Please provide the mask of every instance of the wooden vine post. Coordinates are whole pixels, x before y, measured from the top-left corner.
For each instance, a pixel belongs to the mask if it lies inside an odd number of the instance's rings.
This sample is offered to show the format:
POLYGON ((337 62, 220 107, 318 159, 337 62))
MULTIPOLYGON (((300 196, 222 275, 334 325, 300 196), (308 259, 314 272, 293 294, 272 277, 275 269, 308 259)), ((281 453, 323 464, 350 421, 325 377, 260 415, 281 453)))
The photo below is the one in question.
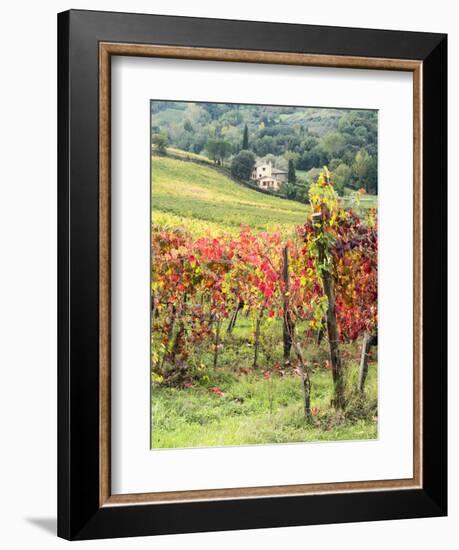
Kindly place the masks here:
POLYGON ((284 341, 284 362, 289 361, 291 347, 293 347, 298 360, 298 364, 301 376, 302 385, 304 400, 304 414, 307 422, 312 422, 311 403, 311 383, 309 375, 309 370, 305 364, 300 343, 295 336, 295 328, 290 310, 289 289, 289 271, 288 246, 284 246, 283 253, 282 278, 284 285, 283 307, 284 315, 283 331, 284 341))
POLYGON ((359 370, 358 387, 359 392, 363 394, 365 382, 368 374, 368 356, 371 346, 377 345, 377 335, 370 335, 366 330, 363 337, 361 352, 360 366, 359 370))
POLYGON ((239 311, 243 309, 244 305, 244 304, 243 300, 238 300, 238 302, 231 316, 230 321, 227 328, 227 334, 231 334, 236 324, 237 319, 239 311))
POLYGON ((360 393, 363 393, 365 381, 368 373, 368 354, 370 346, 369 344, 370 340, 369 334, 365 331, 363 338, 361 352, 360 366, 359 370, 358 389, 360 393))
POLYGON ((216 369, 218 365, 218 357, 220 342, 220 335, 221 321, 219 317, 218 317, 216 321, 216 326, 214 344, 214 354, 213 363, 214 369, 216 369))
POLYGON ((311 401, 311 383, 308 369, 304 362, 302 350, 300 343, 293 337, 293 346, 298 359, 299 369, 300 369, 304 400, 304 412, 305 418, 307 422, 312 422, 311 401))
POLYGON ((334 287, 332 274, 329 268, 323 267, 328 255, 324 239, 319 238, 323 235, 323 217, 322 213, 313 213, 312 220, 316 235, 319 237, 317 241, 318 256, 318 260, 321 267, 320 271, 323 285, 324 292, 327 298, 328 302, 326 321, 328 335, 334 390, 333 406, 338 409, 343 409, 345 405, 344 378, 344 374, 339 347, 339 336, 336 317, 334 287))
POLYGON ((292 345, 292 336, 294 328, 289 305, 289 267, 288 246, 284 246, 283 251, 282 278, 284 284, 283 307, 284 316, 283 314, 283 353, 284 363, 288 363, 290 359, 290 353, 292 345))
POLYGON ((254 353, 253 368, 257 368, 258 366, 258 354, 260 335, 260 330, 262 311, 258 317, 257 316, 256 323, 255 334, 254 349, 254 353))

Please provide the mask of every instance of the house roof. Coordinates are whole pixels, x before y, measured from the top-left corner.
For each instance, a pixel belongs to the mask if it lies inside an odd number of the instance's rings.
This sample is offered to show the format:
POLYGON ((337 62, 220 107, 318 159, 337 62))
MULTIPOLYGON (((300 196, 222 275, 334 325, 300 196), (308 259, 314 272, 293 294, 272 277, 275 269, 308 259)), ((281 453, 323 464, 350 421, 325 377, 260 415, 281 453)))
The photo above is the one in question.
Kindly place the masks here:
MULTIPOLYGON (((273 167, 271 171, 272 171, 273 174, 287 174, 287 171, 280 169, 278 169, 273 167)), ((270 161, 269 163, 263 162, 258 162, 255 164, 255 168, 260 168, 264 166, 267 167, 272 163, 270 161)))

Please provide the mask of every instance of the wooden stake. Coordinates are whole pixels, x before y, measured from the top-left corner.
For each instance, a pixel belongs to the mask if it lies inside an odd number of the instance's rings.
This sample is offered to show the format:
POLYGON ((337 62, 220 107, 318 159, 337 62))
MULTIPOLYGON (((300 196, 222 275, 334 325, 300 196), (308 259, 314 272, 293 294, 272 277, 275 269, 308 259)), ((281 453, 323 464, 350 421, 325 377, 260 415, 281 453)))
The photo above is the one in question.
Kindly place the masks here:
POLYGON ((283 318, 283 352, 284 364, 290 361, 290 353, 292 345, 292 336, 294 328, 289 307, 289 267, 288 246, 285 246, 283 250, 283 262, 282 277, 284 284, 283 309, 284 313, 283 318))
MULTIPOLYGON (((339 335, 337 326, 335 306, 335 298, 332 274, 329 269, 322 269, 321 274, 324 291, 328 301, 328 305, 326 318, 330 352, 330 358, 334 387, 334 391, 333 406, 338 409, 343 409, 345 405, 344 384, 344 375, 339 346, 339 335)), ((313 224, 317 235, 323 234, 323 221, 321 213, 314 213, 312 217, 313 224)), ((327 255, 324 245, 319 239, 318 244, 318 259, 320 264, 323 265, 327 255)))
POLYGON ((254 357, 253 368, 257 368, 258 364, 257 365, 258 359, 258 353, 259 343, 260 333, 261 317, 261 313, 260 315, 256 321, 255 338, 254 347, 254 357))
POLYGON ((301 375, 303 392, 304 400, 304 412, 305 418, 307 422, 312 422, 312 417, 310 401, 311 391, 311 384, 309 375, 309 371, 304 362, 301 346, 299 342, 293 337, 293 345, 298 359, 301 375))
POLYGON ((364 387, 368 372, 368 356, 371 346, 377 345, 377 334, 371 335, 367 332, 365 332, 363 338, 361 352, 361 356, 359 372, 358 387, 359 392, 363 394, 364 387))
POLYGON ((216 331, 214 345, 214 359, 213 363, 214 369, 217 368, 218 364, 218 351, 219 351, 218 347, 220 343, 220 334, 221 320, 217 317, 216 324, 216 331))
POLYGON ((234 329, 239 311, 244 308, 244 302, 241 300, 239 300, 238 303, 231 316, 230 321, 227 328, 227 334, 231 334, 233 329, 234 329))

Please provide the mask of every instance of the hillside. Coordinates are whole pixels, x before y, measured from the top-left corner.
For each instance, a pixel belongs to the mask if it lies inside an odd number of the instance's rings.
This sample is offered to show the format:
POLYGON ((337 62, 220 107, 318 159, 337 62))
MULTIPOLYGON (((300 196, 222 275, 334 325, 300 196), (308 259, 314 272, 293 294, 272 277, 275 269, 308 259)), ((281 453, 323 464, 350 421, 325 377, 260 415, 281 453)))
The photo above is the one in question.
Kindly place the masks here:
POLYGON ((215 160, 213 151, 216 142, 225 144, 226 156, 229 160, 242 149, 250 150, 258 159, 269 159, 276 168, 286 170, 289 161, 293 161, 295 169, 302 172, 301 181, 306 187, 313 178, 308 172, 321 169, 325 164, 334 174, 334 180, 339 192, 345 187, 356 189, 364 188, 367 193, 377 194, 377 161, 378 111, 308 107, 179 102, 151 101, 151 120, 152 140, 161 135, 167 145, 190 153, 201 154, 215 160))
POLYGON ((253 230, 260 231, 280 229, 290 232, 296 226, 305 223, 310 208, 301 203, 263 194, 236 183, 228 177, 211 167, 190 162, 152 155, 152 211, 153 223, 177 227, 182 225, 195 235, 210 233, 215 234, 225 232, 237 233, 242 225, 250 225, 253 230))

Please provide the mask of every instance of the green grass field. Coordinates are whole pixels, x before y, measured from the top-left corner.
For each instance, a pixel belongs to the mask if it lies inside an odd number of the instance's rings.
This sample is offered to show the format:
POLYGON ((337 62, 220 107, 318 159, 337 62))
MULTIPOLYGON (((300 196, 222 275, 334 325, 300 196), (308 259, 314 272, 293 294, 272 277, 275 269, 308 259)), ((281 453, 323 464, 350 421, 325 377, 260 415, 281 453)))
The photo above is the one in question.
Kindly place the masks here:
POLYGON ((257 369, 252 369, 253 353, 250 336, 252 328, 250 321, 242 319, 231 336, 225 336, 217 369, 212 368, 212 353, 204 349, 200 350, 199 376, 191 388, 171 388, 153 384, 152 395, 152 448, 196 447, 251 444, 373 439, 377 437, 377 362, 370 363, 364 398, 359 397, 355 391, 357 379, 359 348, 354 344, 343 346, 342 353, 346 361, 346 381, 349 404, 344 414, 336 412, 329 404, 332 393, 332 379, 330 370, 323 367, 328 354, 326 343, 320 346, 312 345, 304 352, 311 369, 313 424, 306 423, 303 414, 303 398, 300 378, 290 367, 282 376, 274 372, 269 379, 264 378, 265 369, 282 360, 282 350, 280 342, 281 330, 280 324, 267 327, 257 369), (218 387, 224 395, 216 395, 211 391, 211 387, 218 387))
POLYGON ((172 147, 167 147, 166 150, 168 155, 183 158, 181 159, 201 162, 211 164, 214 162, 207 157, 201 154, 194 153, 186 151, 172 147))
POLYGON ((366 209, 373 208, 378 209, 378 197, 374 195, 366 195, 361 198, 359 204, 357 208, 353 205, 353 201, 346 197, 342 197, 342 205, 345 209, 349 208, 353 208, 353 209, 358 211, 362 211, 366 209))
POLYGON ((301 203, 263 194, 235 182, 231 179, 213 168, 191 162, 152 155, 152 195, 153 223, 164 225, 185 227, 195 234, 203 234, 209 230, 213 232, 239 232, 241 225, 250 225, 254 231, 276 230, 289 231, 298 225, 305 224, 309 211, 309 207, 301 203))
POLYGON ((347 419, 330 409, 328 401, 331 390, 331 380, 328 372, 316 373, 313 378, 315 416, 313 424, 307 424, 303 418, 300 382, 298 377, 290 376, 265 380, 255 375, 244 375, 221 387, 224 393, 222 397, 210 393, 204 388, 179 389, 175 388, 158 388, 153 390, 153 414, 152 448, 176 448, 277 443, 373 439, 377 437, 377 426, 374 416, 376 412, 376 369, 371 367, 369 385, 371 395, 370 406, 357 412, 353 421, 347 419))

